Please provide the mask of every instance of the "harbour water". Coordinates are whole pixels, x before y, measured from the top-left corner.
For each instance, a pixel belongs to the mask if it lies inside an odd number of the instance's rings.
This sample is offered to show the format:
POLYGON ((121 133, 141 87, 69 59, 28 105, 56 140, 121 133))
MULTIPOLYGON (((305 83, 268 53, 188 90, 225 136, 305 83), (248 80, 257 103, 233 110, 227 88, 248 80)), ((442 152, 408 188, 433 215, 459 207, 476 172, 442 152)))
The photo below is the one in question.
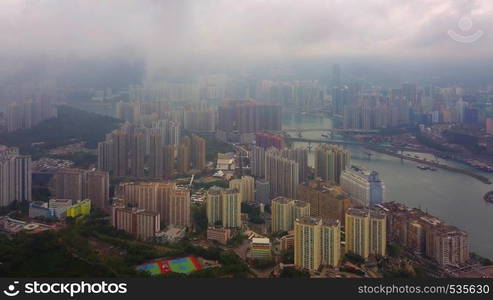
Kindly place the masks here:
MULTIPOLYGON (((493 204, 486 203, 483 199, 484 194, 493 189, 493 185, 488 185, 468 176, 444 170, 432 171, 424 171, 417 168, 418 163, 407 161, 402 162, 397 158, 383 154, 372 152, 371 159, 367 154, 368 150, 358 146, 349 146, 352 156, 352 164, 360 165, 378 171, 386 184, 386 201, 393 201, 400 202, 410 207, 417 207, 469 233, 472 251, 488 258, 493 258, 493 204)), ((325 117, 287 113, 283 117, 283 129, 332 128, 332 121, 325 117)), ((302 136, 307 138, 322 139, 321 134, 324 132, 303 132, 302 136)), ((466 169, 470 169, 468 165, 452 162, 446 163, 466 169)), ((294 147, 306 147, 308 143, 295 143, 294 147)), ((480 173, 484 175, 493 181, 493 175, 488 173, 480 173)), ((312 156, 308 163, 313 164, 312 156)), ((424 154, 415 154, 425 158, 424 154)))

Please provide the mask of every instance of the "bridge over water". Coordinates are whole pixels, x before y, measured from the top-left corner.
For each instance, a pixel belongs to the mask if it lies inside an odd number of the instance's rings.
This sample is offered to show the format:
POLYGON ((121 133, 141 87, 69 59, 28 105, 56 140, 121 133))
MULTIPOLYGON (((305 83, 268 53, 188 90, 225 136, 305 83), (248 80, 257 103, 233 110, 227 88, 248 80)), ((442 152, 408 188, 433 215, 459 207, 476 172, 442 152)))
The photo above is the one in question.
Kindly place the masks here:
POLYGON ((327 128, 299 128, 297 129, 283 129, 283 131, 287 133, 290 132, 318 132, 322 131, 323 132, 344 133, 367 134, 374 134, 380 132, 377 130, 371 130, 351 129, 341 129, 331 128, 333 129, 327 128))

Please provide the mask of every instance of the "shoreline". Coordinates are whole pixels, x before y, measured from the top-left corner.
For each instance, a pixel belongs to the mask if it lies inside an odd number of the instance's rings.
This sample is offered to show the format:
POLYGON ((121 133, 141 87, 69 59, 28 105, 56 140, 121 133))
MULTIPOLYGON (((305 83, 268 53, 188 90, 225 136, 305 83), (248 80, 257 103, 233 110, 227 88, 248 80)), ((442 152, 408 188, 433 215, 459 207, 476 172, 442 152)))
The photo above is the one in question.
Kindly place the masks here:
POLYGON ((480 181, 485 184, 492 184, 492 182, 486 177, 482 175, 466 170, 449 166, 444 164, 436 163, 425 160, 410 157, 387 150, 379 147, 371 146, 365 146, 365 148, 373 151, 391 156, 398 158, 416 162, 430 166, 442 169, 472 177, 480 181))

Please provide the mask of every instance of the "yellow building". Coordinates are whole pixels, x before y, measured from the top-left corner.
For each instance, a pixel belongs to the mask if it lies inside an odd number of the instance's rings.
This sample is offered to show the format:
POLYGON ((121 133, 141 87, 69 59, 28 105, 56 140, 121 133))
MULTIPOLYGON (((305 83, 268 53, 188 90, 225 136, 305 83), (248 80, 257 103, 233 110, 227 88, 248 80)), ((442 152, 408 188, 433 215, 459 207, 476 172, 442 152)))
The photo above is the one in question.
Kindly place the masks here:
POLYGON ((373 212, 373 210, 370 214, 370 254, 373 254, 382 256, 386 256, 386 249, 387 243, 386 236, 387 238, 386 229, 386 218, 385 214, 378 212, 373 212))
POLYGON ((324 222, 321 228, 322 250, 321 254, 322 264, 334 267, 338 266, 340 264, 341 252, 341 245, 340 222, 337 220, 331 221, 324 222))
POLYGON ((214 186, 209 189, 207 193, 206 204, 206 210, 207 214, 208 224, 212 226, 217 222, 220 221, 222 222, 222 191, 224 190, 218 187, 214 186))
POLYGON ((380 255, 384 256, 386 253, 386 219, 385 215, 379 212, 368 210, 370 209, 352 208, 347 211, 345 221, 346 252, 356 253, 366 259, 367 259, 370 254, 380 255))
POLYGON ((340 262, 341 255, 340 246, 340 223, 337 221, 324 221, 318 217, 306 216, 295 220, 294 241, 294 247, 295 265, 300 268, 312 270, 317 270, 321 265, 338 266, 340 262))
POLYGON ((322 224, 322 219, 317 217, 311 217, 307 216, 295 221, 295 226, 294 233, 295 231, 294 252, 294 261, 296 266, 304 269, 315 270, 319 268, 322 262, 321 255, 321 233, 320 229, 322 224))
POLYGON ((271 230, 273 233, 285 231, 290 231, 294 229, 294 221, 299 218, 310 215, 310 207, 309 203, 302 201, 294 200, 283 197, 277 197, 271 201, 271 213, 272 219, 271 226, 271 230))
POLYGON ((240 193, 241 202, 253 203, 254 202, 254 198, 255 180, 253 177, 249 176, 242 176, 242 178, 240 179, 234 179, 229 182, 229 187, 238 189, 240 193))
POLYGON ((90 199, 86 199, 84 200, 78 201, 77 203, 68 208, 67 209, 66 213, 67 217, 76 217, 82 215, 89 215, 91 210, 91 201, 90 199))

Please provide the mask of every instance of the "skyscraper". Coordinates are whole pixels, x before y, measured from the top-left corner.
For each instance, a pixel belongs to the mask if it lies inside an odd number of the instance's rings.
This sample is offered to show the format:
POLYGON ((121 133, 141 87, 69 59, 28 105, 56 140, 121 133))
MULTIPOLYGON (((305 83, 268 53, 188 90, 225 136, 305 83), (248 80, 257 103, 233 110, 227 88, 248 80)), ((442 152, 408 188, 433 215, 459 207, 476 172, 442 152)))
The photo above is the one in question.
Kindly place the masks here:
POLYGON ((169 208, 169 224, 174 225, 185 226, 189 227, 191 224, 191 219, 190 213, 191 215, 190 207, 191 203, 190 196, 190 191, 185 188, 177 188, 172 192, 171 196, 169 208))
POLYGON ((83 174, 83 199, 90 199, 92 205, 109 213, 110 206, 109 199, 109 173, 101 171, 85 171, 83 174))
POLYGON ((160 231, 160 217, 159 213, 147 211, 147 210, 135 208, 128 208, 124 206, 113 206, 111 215, 112 225, 118 229, 123 230, 133 235, 142 240, 147 240, 155 236, 156 233, 160 231))
POLYGON ((181 130, 180 125, 176 122, 169 120, 165 119, 163 120, 159 120, 154 123, 154 127, 161 135, 161 140, 163 145, 171 145, 178 146, 178 145, 180 141, 181 130))
POLYGON ((344 225, 346 211, 352 206, 351 199, 348 194, 344 192, 342 188, 329 182, 318 180, 313 180, 299 185, 298 192, 298 199, 310 203, 310 211, 312 216, 321 217, 325 219, 335 220, 339 220, 342 225, 344 225))
POLYGON ((242 224, 241 217, 241 201, 239 191, 235 189, 227 189, 223 191, 222 216, 223 226, 227 228, 240 228, 242 224))
POLYGON ((346 245, 346 252, 349 252, 357 254, 366 259, 368 258, 370 254, 385 256, 386 252, 386 217, 383 213, 365 208, 350 208, 346 213, 345 229, 346 245))
POLYGON ((251 158, 251 165, 252 175, 258 178, 264 178, 265 176, 265 150, 263 147, 253 146, 251 158))
POLYGON ((350 152, 342 147, 333 145, 326 144, 322 144, 317 146, 315 150, 315 176, 327 181, 336 182, 334 183, 340 184, 340 177, 342 172, 349 166, 350 162, 350 152))
POLYGON ((261 179, 259 179, 255 181, 255 202, 258 204, 270 205, 270 185, 268 181, 261 179))
POLYGON ((8 206, 10 204, 14 201, 31 201, 32 199, 31 193, 32 188, 31 175, 32 171, 31 166, 31 160, 30 156, 25 156, 19 155, 19 149, 14 147, 7 147, 0 144, 0 207, 8 206))
POLYGON ((163 178, 164 174, 164 153, 162 144, 161 135, 157 132, 155 132, 150 135, 150 150, 149 163, 150 177, 157 179, 163 178))
POLYGON ((31 156, 23 155, 19 155, 15 157, 15 180, 14 178, 15 185, 15 189, 16 193, 14 198, 19 201, 32 201, 32 175, 31 156))
POLYGON ((265 152, 265 178, 270 184, 271 197, 284 196, 293 199, 297 197, 297 190, 299 182, 299 166, 297 162, 285 157, 282 152, 275 148, 271 148, 265 152))
POLYGON ((297 218, 301 218, 310 215, 310 206, 307 202, 290 199, 283 197, 277 197, 271 201, 271 212, 272 218, 271 231, 274 233, 281 232, 285 231, 288 232, 294 229, 294 222, 297 218))
POLYGON ((190 168, 191 158, 191 142, 190 137, 186 136, 181 139, 181 140, 180 144, 178 148, 177 160, 177 166, 178 172, 181 174, 187 174, 190 168))
POLYGON ((306 216, 295 220, 294 233, 295 237, 294 244, 294 262, 297 267, 310 270, 316 270, 322 265, 338 266, 340 259, 340 229, 339 222, 333 221, 324 222, 321 218, 306 216))
POLYGON ((253 203, 254 202, 255 180, 253 177, 249 176, 242 176, 242 178, 240 179, 236 179, 230 180, 229 185, 230 188, 234 188, 238 190, 240 193, 241 202, 253 203))
POLYGON ((159 213, 162 221, 166 224, 190 226, 190 195, 187 189, 177 187, 174 182, 142 182, 140 183, 125 183, 120 185, 119 190, 119 195, 124 205, 135 207, 153 212, 159 213))
POLYGON ((341 256, 341 237, 340 222, 337 220, 324 220, 321 229, 321 241, 322 247, 321 256, 322 264, 334 267, 338 266, 340 264, 341 256))
POLYGON ((128 175, 129 168, 128 167, 129 160, 128 159, 129 148, 128 147, 128 138, 126 132, 122 130, 116 130, 109 134, 108 134, 105 141, 98 144, 98 169, 102 171, 108 171, 112 176, 119 177, 123 177, 128 175))
POLYGON ((207 195, 206 206, 207 216, 209 225, 216 225, 216 223, 221 223, 224 228, 239 228, 242 226, 241 217, 241 200, 239 191, 235 189, 224 189, 217 187, 211 187, 208 191, 207 195))
POLYGON ((140 178, 144 177, 145 150, 145 133, 142 131, 138 131, 133 134, 132 139, 132 143, 130 149, 130 175, 136 178, 140 178))
POLYGON ((92 204, 102 210, 109 212, 109 173, 104 171, 93 171, 71 168, 58 169, 54 176, 53 181, 54 196, 58 199, 70 199, 74 203, 77 201, 85 199, 90 199, 92 204))
POLYGON ((70 199, 74 203, 78 201, 83 199, 83 192, 84 188, 83 179, 83 170, 77 169, 63 168, 65 169, 59 169, 55 174, 53 180, 54 194, 56 199, 70 199))
POLYGON ((222 189, 216 186, 212 186, 214 187, 209 188, 207 192, 206 205, 206 210, 208 222, 209 225, 214 226, 218 222, 222 222, 222 189))
POLYGON ((175 172, 175 145, 165 145, 163 148, 163 158, 164 166, 163 168, 164 178, 168 179, 172 178, 175 172))
POLYGON ((193 169, 201 171, 205 169, 206 167, 206 143, 205 139, 199 136, 193 134, 192 139, 192 148, 191 146, 192 154, 192 163, 193 169))
POLYGON ((127 175, 128 169, 128 158, 127 137, 124 131, 116 131, 112 133, 112 140, 113 150, 112 148, 113 175, 117 177, 123 177, 127 175))
POLYGON ((342 173, 340 181, 343 189, 350 194, 353 199, 358 202, 359 205, 366 206, 372 206, 384 202, 384 198, 385 186, 378 173, 374 171, 371 171, 365 168, 355 166, 351 166, 342 173))

